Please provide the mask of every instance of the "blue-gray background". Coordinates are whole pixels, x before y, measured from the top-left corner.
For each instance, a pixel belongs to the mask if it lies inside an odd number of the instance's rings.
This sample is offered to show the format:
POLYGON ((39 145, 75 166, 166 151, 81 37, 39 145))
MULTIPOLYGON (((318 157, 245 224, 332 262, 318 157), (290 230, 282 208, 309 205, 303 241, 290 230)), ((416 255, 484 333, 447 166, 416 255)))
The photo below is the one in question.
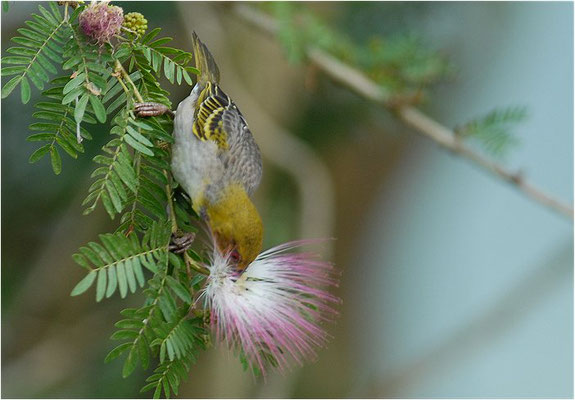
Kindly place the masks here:
MULTIPOLYGON (((203 353, 182 390, 181 397, 573 397, 573 224, 528 199, 514 189, 446 151, 312 71, 288 64, 276 42, 245 26, 235 15, 207 3, 118 3, 146 14, 151 26, 164 26, 180 47, 189 48, 189 29, 196 29, 219 61, 224 87, 245 113, 265 157, 265 178, 256 200, 267 227, 267 246, 302 236, 336 236, 334 247, 325 251, 344 272, 339 294, 344 300, 340 322, 328 329, 334 338, 328 348, 320 352, 318 361, 281 376, 272 376, 265 385, 242 372, 238 361, 221 348, 203 353), (369 110, 345 114, 348 108, 369 110), (310 76, 320 82, 307 86, 310 76)), ((28 166, 27 159, 36 146, 24 141, 33 110, 14 95, 2 101, 2 396, 7 397, 136 397, 146 373, 142 371, 123 381, 120 363, 103 364, 103 357, 115 345, 107 339, 122 307, 139 305, 141 297, 94 304, 92 294, 70 299, 67 294, 83 274, 70 260, 70 254, 98 233, 114 229, 103 211, 82 218, 80 205, 89 185, 90 159, 105 141, 107 133, 102 130, 82 161, 65 158, 62 176, 54 177, 47 161, 28 166)), ((447 54, 459 70, 454 78, 434 88, 424 110, 450 128, 502 105, 526 105, 531 117, 517 129, 520 142, 503 161, 509 167, 522 169, 529 180, 566 202, 573 203, 573 5, 569 3, 488 3, 327 3, 313 5, 325 18, 358 36, 409 30, 422 34, 431 45, 447 54)), ((8 14, 2 14, 2 48, 34 7, 34 3, 13 3, 8 14)), ((190 88, 172 91, 174 104, 181 100, 190 88)))

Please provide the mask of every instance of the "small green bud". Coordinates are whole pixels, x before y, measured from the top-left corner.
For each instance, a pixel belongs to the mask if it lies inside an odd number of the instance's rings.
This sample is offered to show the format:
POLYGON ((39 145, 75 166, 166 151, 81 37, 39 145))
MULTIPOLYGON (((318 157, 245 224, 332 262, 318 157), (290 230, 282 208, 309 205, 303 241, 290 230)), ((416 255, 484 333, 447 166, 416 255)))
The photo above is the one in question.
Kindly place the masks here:
POLYGON ((148 27, 147 23, 147 19, 141 13, 137 12, 131 12, 125 15, 124 20, 123 26, 128 29, 141 36, 145 33, 148 27))

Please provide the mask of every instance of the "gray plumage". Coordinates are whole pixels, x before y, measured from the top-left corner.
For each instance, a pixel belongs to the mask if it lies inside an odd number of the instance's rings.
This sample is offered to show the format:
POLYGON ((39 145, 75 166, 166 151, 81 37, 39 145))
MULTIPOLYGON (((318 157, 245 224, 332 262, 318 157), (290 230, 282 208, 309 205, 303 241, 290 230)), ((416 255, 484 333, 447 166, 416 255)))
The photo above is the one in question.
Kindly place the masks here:
POLYGON ((232 107, 224 112, 222 117, 224 130, 227 134, 227 142, 229 147, 227 151, 221 152, 219 156, 223 163, 225 171, 225 179, 234 182, 240 182, 244 187, 247 193, 251 196, 260 183, 262 175, 262 161, 260 151, 245 120, 237 108, 232 103, 232 107))

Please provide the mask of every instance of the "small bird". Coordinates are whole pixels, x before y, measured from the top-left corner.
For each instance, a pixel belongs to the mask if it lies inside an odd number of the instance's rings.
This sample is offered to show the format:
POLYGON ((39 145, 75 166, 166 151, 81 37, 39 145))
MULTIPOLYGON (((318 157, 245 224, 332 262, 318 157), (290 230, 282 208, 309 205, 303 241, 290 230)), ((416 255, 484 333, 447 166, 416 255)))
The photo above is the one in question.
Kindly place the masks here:
MULTIPOLYGON (((218 66, 210 52, 194 32, 192 38, 195 64, 201 73, 189 96, 178 105, 174 119, 174 140, 171 164, 174 177, 191 198, 193 208, 209 225, 221 252, 230 254, 238 272, 242 272, 258 255, 262 249, 263 237, 263 226, 261 218, 251 198, 262 178, 262 161, 260 152, 244 117, 233 101, 219 86, 220 75, 218 66)), ((155 103, 140 103, 135 106, 136 113, 143 117, 167 113, 174 114, 165 106, 155 103)))

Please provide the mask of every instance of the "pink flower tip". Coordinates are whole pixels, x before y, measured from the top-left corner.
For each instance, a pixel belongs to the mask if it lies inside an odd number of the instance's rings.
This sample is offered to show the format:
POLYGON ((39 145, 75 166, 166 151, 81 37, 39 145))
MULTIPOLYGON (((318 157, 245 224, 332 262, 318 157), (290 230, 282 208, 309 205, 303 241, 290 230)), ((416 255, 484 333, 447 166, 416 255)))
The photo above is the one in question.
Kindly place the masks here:
POLYGON ((228 254, 221 254, 216 248, 213 255, 211 265, 205 266, 211 271, 203 294, 207 308, 211 309, 211 323, 218 339, 224 342, 233 350, 241 353, 252 367, 256 367, 264 375, 271 366, 285 371, 292 360, 301 365, 305 360, 316 358, 316 348, 326 345, 329 336, 321 327, 322 323, 333 321, 338 313, 333 307, 342 301, 328 292, 327 288, 338 285, 338 278, 333 266, 310 253, 293 253, 294 249, 314 241, 297 241, 283 244, 261 253, 240 276, 234 270, 228 254))
POLYGON ((122 8, 115 6, 110 6, 107 1, 102 2, 92 2, 79 16, 79 25, 83 33, 89 37, 96 40, 100 44, 110 41, 111 38, 120 31, 124 18, 122 8))

